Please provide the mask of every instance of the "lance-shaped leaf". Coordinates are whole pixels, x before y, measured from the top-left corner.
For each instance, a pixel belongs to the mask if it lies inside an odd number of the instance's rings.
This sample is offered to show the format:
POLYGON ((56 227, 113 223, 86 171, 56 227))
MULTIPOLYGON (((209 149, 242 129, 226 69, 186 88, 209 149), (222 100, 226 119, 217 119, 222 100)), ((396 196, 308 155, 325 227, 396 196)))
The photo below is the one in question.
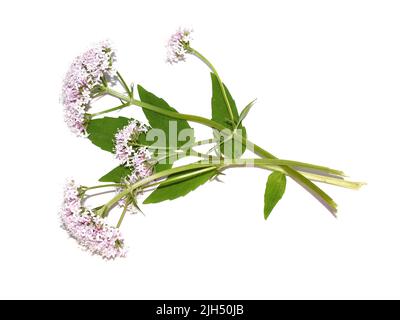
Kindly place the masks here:
MULTIPOLYGON (((212 109, 212 120, 226 127, 231 130, 237 129, 241 134, 242 137, 246 138, 246 130, 239 121, 239 114, 235 102, 226 86, 223 85, 232 111, 233 119, 231 119, 228 107, 225 102, 223 94, 218 80, 214 73, 211 73, 212 87, 212 97, 211 101, 212 109)), ((234 141, 232 138, 226 139, 227 134, 229 137, 229 131, 222 134, 214 133, 220 141, 220 145, 219 148, 224 155, 230 158, 238 158, 245 152, 245 146, 243 146, 242 141, 234 141)))
POLYGON ((144 204, 156 203, 161 202, 167 200, 172 200, 186 195, 208 181, 212 178, 217 174, 217 170, 213 166, 208 168, 198 169, 193 171, 176 174, 170 176, 163 182, 145 199, 144 204))
MULTIPOLYGON (((193 130, 186 120, 175 119, 147 109, 143 108, 143 111, 149 123, 152 128, 161 130, 164 134, 163 140, 156 141, 153 146, 157 146, 159 152, 158 156, 164 158, 166 163, 160 163, 155 166, 155 171, 158 172, 171 168, 175 158, 172 150, 179 148, 192 141, 194 141, 194 137, 193 130)), ((143 88, 142 86, 138 85, 137 87, 141 101, 169 111, 178 112, 173 108, 164 100, 160 98, 143 88)))
POLYGON ((114 118, 112 117, 103 117, 105 118, 94 119, 90 120, 87 129, 88 137, 91 142, 105 151, 114 152, 114 138, 117 131, 121 129, 129 123, 130 119, 123 117, 114 118))
POLYGON ((285 191, 286 185, 286 177, 283 173, 275 171, 269 175, 268 180, 266 186, 264 197, 264 218, 267 219, 272 211, 273 209, 282 197, 285 191))
POLYGON ((241 112, 239 116, 238 124, 241 124, 243 121, 247 116, 254 104, 255 104, 256 100, 255 98, 254 100, 249 103, 241 112))
POLYGON ((128 168, 124 166, 120 165, 113 169, 109 172, 103 176, 98 180, 101 182, 113 182, 118 183, 120 182, 131 173, 131 169, 128 168))

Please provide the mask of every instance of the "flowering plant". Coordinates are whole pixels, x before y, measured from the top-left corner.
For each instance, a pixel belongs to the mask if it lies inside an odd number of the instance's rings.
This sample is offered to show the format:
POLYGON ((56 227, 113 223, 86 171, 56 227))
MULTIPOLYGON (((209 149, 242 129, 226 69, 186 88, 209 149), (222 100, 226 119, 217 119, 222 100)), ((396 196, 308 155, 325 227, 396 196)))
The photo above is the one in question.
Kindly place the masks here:
POLYGON ((266 220, 285 192, 286 177, 290 177, 317 199, 336 217, 337 206, 332 198, 316 185, 314 181, 357 190, 363 183, 346 180, 342 171, 303 162, 279 159, 249 139, 244 124, 246 117, 256 101, 252 101, 239 112, 233 98, 212 63, 191 46, 192 30, 180 28, 169 40, 167 46, 167 62, 171 64, 186 60, 187 56, 192 55, 200 59, 211 71, 212 93, 212 119, 179 112, 162 99, 140 86, 136 86, 137 96, 133 85, 129 85, 115 67, 116 57, 114 49, 109 42, 100 43, 74 60, 64 80, 62 91, 62 102, 64 106, 66 123, 75 135, 87 138, 94 144, 104 150, 113 153, 118 166, 99 179, 103 184, 92 186, 79 185, 73 180, 68 181, 64 194, 64 201, 60 215, 64 229, 86 249, 107 259, 111 259, 126 255, 126 245, 119 229, 126 214, 141 211, 137 200, 143 193, 152 191, 142 203, 156 203, 184 196, 209 180, 216 180, 228 168, 256 167, 271 171, 266 183, 264 199, 264 216, 266 220), (85 203, 93 191, 101 188, 111 188, 116 192, 111 199, 101 206, 91 208, 85 203), (143 123, 134 118, 104 116, 131 106, 139 107, 147 118, 148 124, 143 123), (92 103, 108 95, 119 101, 119 105, 95 113, 91 112, 92 103), (196 140, 190 121, 212 128, 212 137, 205 140, 196 140), (113 208, 122 210, 119 220, 114 227, 105 221, 113 208), (174 166, 176 160, 191 156, 197 158, 194 162, 184 165, 174 166), (244 158, 245 150, 256 154, 257 158, 244 158), (200 146, 207 147, 207 151, 199 151, 200 146))

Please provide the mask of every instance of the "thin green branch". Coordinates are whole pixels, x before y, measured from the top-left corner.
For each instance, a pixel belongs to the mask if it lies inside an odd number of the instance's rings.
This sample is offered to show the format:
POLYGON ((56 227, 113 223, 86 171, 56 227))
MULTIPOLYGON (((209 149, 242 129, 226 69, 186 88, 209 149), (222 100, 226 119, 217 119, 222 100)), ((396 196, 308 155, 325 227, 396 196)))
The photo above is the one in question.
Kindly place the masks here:
POLYGON ((131 104, 132 100, 131 98, 119 92, 108 87, 104 87, 103 89, 105 93, 117 98, 123 101, 125 101, 131 104))
POLYGON ((124 88, 126 92, 130 98, 133 98, 133 92, 132 92, 127 84, 124 79, 118 71, 117 70, 117 74, 116 72, 119 81, 124 88))
POLYGON ((235 123, 234 115, 233 114, 231 105, 230 105, 224 85, 216 69, 208 59, 207 59, 200 53, 196 50, 190 47, 189 49, 188 47, 188 52, 199 58, 202 61, 209 67, 216 77, 222 93, 226 106, 228 112, 232 122, 235 123))
POLYGON ((182 181, 183 181, 201 174, 212 171, 216 170, 216 168, 214 167, 207 167, 209 168, 198 169, 200 170, 191 171, 188 173, 177 176, 172 178, 168 178, 167 180, 159 181, 146 185, 145 188, 150 188, 159 185, 163 187, 169 185, 182 181))
MULTIPOLYGON (((126 188, 114 197, 101 208, 98 212, 99 216, 105 217, 112 206, 120 200, 126 196, 134 190, 143 186, 151 182, 168 176, 173 174, 202 168, 210 167, 213 165, 208 164, 194 163, 196 164, 191 164, 165 170, 154 174, 150 176, 140 180, 126 188)), ((213 166, 216 167, 218 166, 213 166)))
POLYGON ((119 187, 123 186, 123 184, 117 183, 112 183, 114 184, 109 184, 93 186, 89 187, 83 187, 84 191, 86 192, 86 191, 100 188, 113 187, 119 187))
MULTIPOLYGON (((356 190, 362 187, 366 183, 362 182, 358 182, 345 180, 342 178, 334 177, 327 175, 321 173, 321 174, 306 172, 302 172, 302 176, 303 175, 310 180, 323 183, 337 186, 356 190)), ((285 174, 285 171, 280 166, 270 165, 260 165, 257 167, 273 171, 277 171, 281 172, 285 174)), ((301 167, 299 170, 302 171, 301 167)))
MULTIPOLYGON (((156 150, 185 150, 178 147, 167 147, 155 146, 151 146, 143 144, 138 143, 134 143, 134 146, 137 147, 145 147, 151 150, 153 149, 156 150)), ((185 145, 186 148, 190 148, 192 147, 199 146, 212 143, 215 140, 211 139, 205 139, 207 140, 202 140, 192 143, 194 144, 185 145)))
POLYGON ((123 109, 131 105, 130 103, 126 102, 119 106, 104 110, 100 112, 95 113, 88 115, 92 118, 93 118, 100 115, 108 113, 119 110, 123 109))
POLYGON ((116 228, 119 228, 120 227, 122 223, 128 208, 129 204, 129 203, 127 200, 125 204, 122 212, 118 222, 116 226, 116 228))

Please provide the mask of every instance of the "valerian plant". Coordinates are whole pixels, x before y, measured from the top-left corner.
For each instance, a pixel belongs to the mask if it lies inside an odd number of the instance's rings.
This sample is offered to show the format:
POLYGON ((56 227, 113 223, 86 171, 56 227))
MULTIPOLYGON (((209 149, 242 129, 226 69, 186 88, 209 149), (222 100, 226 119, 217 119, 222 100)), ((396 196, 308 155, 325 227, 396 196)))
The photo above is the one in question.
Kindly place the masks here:
POLYGON ((88 138, 93 144, 114 155, 116 167, 99 179, 103 184, 91 186, 81 185, 72 180, 67 182, 64 193, 64 201, 60 215, 63 228, 88 251, 108 259, 125 256, 127 247, 119 229, 126 214, 141 211, 138 201, 144 193, 151 192, 141 203, 156 203, 184 196, 208 181, 215 180, 227 169, 255 167, 271 171, 265 186, 264 205, 264 219, 268 217, 285 192, 286 178, 290 178, 317 199, 336 217, 337 203, 313 182, 319 182, 357 190, 363 183, 348 181, 342 171, 308 163, 280 159, 250 140, 244 125, 247 116, 255 102, 251 101, 239 112, 234 99, 212 63, 191 46, 192 29, 179 29, 167 42, 167 62, 173 64, 183 61, 191 55, 200 59, 211 72, 212 97, 211 102, 212 119, 179 112, 163 100, 141 86, 129 85, 116 68, 116 53, 109 42, 100 43, 76 58, 68 71, 63 84, 62 93, 66 124, 75 135, 88 138), (88 199, 99 194, 92 194, 97 190, 112 192, 112 197, 107 202, 93 208, 86 204, 88 199), (107 96, 115 98, 116 105, 98 112, 92 112, 94 102, 107 96), (197 123, 210 128, 210 138, 197 140, 189 123, 197 123), (112 209, 121 212, 118 222, 115 226, 106 221, 112 209), (108 116, 124 108, 131 108, 132 117, 108 116), (196 158, 194 162, 184 165, 173 165, 178 160, 186 157, 196 158), (149 123, 141 123, 135 116, 141 109, 149 123), (243 157, 246 150, 254 154, 254 158, 243 157), (209 151, 198 151, 201 146, 209 151))

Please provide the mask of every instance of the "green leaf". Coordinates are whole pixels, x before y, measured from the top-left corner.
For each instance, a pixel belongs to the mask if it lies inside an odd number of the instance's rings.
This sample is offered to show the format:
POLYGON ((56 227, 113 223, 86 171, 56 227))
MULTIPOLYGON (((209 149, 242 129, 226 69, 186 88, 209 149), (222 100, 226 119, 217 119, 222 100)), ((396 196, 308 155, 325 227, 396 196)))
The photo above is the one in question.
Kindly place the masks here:
MULTIPOLYGON (((247 138, 246 130, 239 121, 239 116, 235 101, 233 99, 227 87, 224 84, 225 91, 230 105, 232 110, 233 118, 233 122, 230 116, 229 111, 224 99, 218 80, 214 73, 211 73, 212 87, 212 98, 211 102, 212 106, 212 120, 220 124, 225 126, 229 129, 234 130, 235 128, 240 130, 242 137, 247 138)), ((245 146, 239 141, 235 141, 232 139, 226 139, 226 136, 220 135, 214 131, 214 133, 221 143, 220 148, 221 152, 226 156, 230 158, 239 158, 243 154, 245 150, 245 146), (230 146, 229 150, 223 147, 225 146, 230 146)))
POLYGON ((129 123, 130 119, 123 117, 114 118, 112 117, 105 117, 103 118, 90 120, 90 121, 87 127, 87 132, 89 135, 88 137, 91 142, 105 151, 114 152, 114 137, 118 130, 124 127, 129 123))
POLYGON ((249 103, 242 111, 239 116, 239 118, 238 123, 241 124, 242 122, 247 116, 249 112, 255 103, 256 101, 256 99, 255 99, 249 103))
POLYGON ((275 171, 269 175, 268 180, 266 186, 264 197, 264 218, 267 219, 272 211, 273 209, 282 197, 285 191, 286 185, 286 177, 283 173, 275 171))
POLYGON ((124 166, 120 165, 121 166, 116 167, 106 174, 99 179, 100 182, 113 182, 118 183, 122 181, 122 179, 129 175, 131 173, 131 169, 128 168, 124 166))
MULTIPOLYGON (((227 122, 230 122, 231 118, 220 87, 218 80, 214 73, 211 73, 212 87, 212 120, 217 122, 223 125, 227 126, 227 122)), ((232 110, 233 117, 235 122, 239 121, 239 116, 235 101, 233 99, 228 89, 224 84, 225 91, 230 105, 232 110)), ((234 127, 230 124, 232 129, 234 127)))
MULTIPOLYGON (((160 163, 155 166, 155 171, 158 172, 171 168, 175 159, 167 157, 173 155, 166 148, 178 148, 183 146, 187 143, 194 140, 194 135, 193 130, 186 120, 176 119, 169 117, 147 109, 143 108, 143 111, 150 125, 154 129, 160 129, 165 135, 165 144, 162 143, 163 150, 162 151, 168 160, 167 163, 160 163), (186 139, 180 142, 179 135, 184 130, 188 130, 188 137, 181 137, 186 139)), ((166 101, 156 96, 139 85, 137 87, 141 101, 169 111, 178 112, 168 104, 166 101)), ((156 144, 157 145, 161 145, 161 143, 156 144)))
POLYGON ((206 168, 210 170, 200 169, 199 171, 198 169, 191 172, 189 174, 186 172, 182 174, 175 174, 170 176, 162 183, 145 199, 144 204, 156 203, 161 202, 167 200, 172 200, 184 196, 197 188, 201 185, 205 183, 218 173, 215 168, 206 168), (202 172, 204 173, 197 173, 202 172))

